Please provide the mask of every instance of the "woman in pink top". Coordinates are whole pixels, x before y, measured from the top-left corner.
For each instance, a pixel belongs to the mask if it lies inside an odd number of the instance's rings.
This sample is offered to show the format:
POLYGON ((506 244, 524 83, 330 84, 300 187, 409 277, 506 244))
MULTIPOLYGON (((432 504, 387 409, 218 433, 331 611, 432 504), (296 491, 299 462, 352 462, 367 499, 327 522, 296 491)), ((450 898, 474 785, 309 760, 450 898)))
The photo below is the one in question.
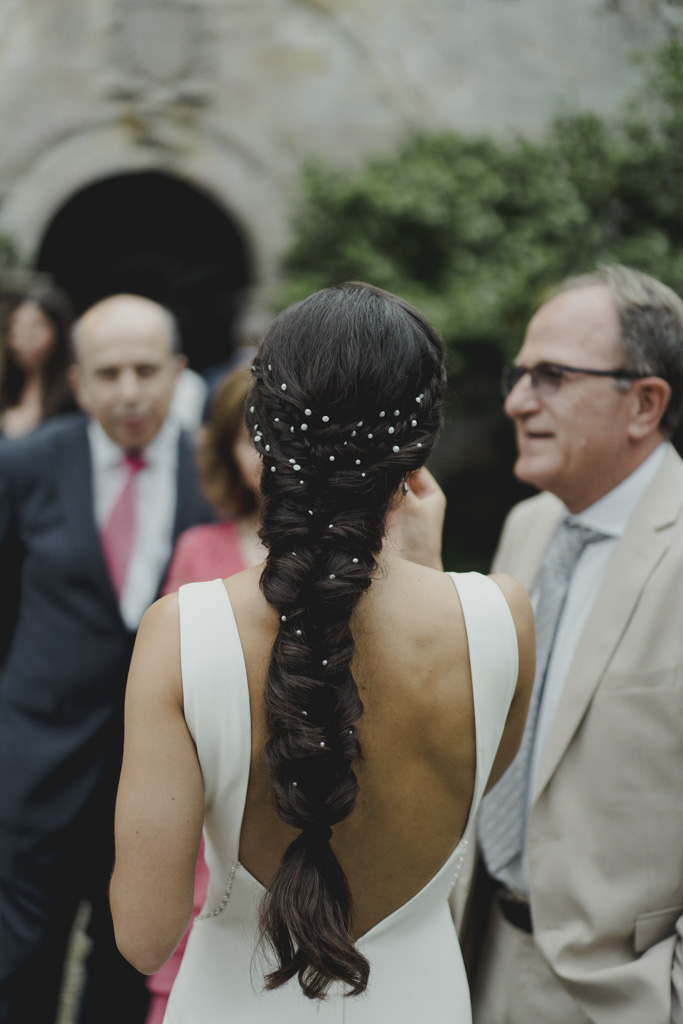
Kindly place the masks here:
MULTIPOLYGON (((266 553, 258 537, 258 516, 260 460, 245 426, 245 401, 252 384, 251 372, 241 368, 230 374, 217 390, 212 402, 209 422, 200 434, 198 456, 200 475, 204 492, 222 518, 219 522, 190 528, 178 538, 163 593, 174 593, 184 584, 228 577, 262 561, 266 553)), ((152 994, 146 1024, 161 1024, 171 988, 180 965, 190 928, 187 932, 172 957, 158 973, 149 977, 147 984, 152 994)), ((204 902, 209 877, 201 847, 195 877, 194 909, 198 914, 204 902)))

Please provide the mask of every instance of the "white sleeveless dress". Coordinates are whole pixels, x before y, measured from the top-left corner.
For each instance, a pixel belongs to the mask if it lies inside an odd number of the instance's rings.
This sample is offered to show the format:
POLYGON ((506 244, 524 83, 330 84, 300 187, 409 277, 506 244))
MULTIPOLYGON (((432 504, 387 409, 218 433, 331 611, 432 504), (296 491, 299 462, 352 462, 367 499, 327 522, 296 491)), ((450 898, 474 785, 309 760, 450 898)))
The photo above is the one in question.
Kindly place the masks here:
POLYGON ((369 987, 362 996, 344 998, 337 987, 323 1003, 304 998, 296 979, 271 992, 263 991, 264 963, 256 951, 258 910, 264 889, 239 862, 238 849, 250 767, 251 747, 250 704, 244 659, 232 608, 222 580, 185 585, 179 591, 182 670, 185 716, 198 751, 205 789, 205 855, 210 874, 206 905, 194 923, 182 964, 170 997, 163 1024, 395 1024, 468 1024, 471 1020, 469 989, 448 902, 473 826, 474 819, 497 749, 516 684, 518 660, 516 633, 506 601, 495 583, 477 573, 451 574, 463 608, 468 638, 474 698, 477 765, 473 800, 465 833, 445 863, 418 893, 361 937, 356 944, 371 964, 369 987))

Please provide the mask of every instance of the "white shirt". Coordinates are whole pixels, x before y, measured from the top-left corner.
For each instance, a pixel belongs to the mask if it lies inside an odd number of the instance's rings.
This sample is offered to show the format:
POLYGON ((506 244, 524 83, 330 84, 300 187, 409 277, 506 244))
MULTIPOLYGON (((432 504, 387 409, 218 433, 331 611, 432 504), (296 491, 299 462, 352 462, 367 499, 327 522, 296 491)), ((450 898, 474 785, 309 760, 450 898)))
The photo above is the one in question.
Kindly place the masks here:
MULTIPOLYGON (((143 454, 145 465, 134 477, 137 522, 138 528, 119 603, 122 618, 128 629, 137 630, 144 613, 155 598, 172 549, 172 535, 176 509, 179 426, 169 418, 143 454)), ((128 475, 124 462, 124 450, 112 441, 97 421, 90 420, 88 431, 92 462, 95 522, 99 531, 106 525, 115 503, 125 486, 128 475)))
MULTIPOLYGON (((530 779, 527 809, 527 822, 537 783, 541 761, 571 663, 611 557, 634 512, 664 460, 667 446, 663 442, 633 473, 590 507, 573 517, 566 508, 563 518, 607 535, 606 539, 587 545, 575 565, 560 618, 547 670, 531 756, 530 779)), ((510 890, 527 895, 529 890, 529 874, 528 853, 524 850, 499 873, 499 878, 510 890)), ((538 584, 534 584, 531 594, 532 604, 536 613, 538 598, 538 584)))
POLYGON ((186 367, 178 377, 169 413, 169 415, 185 430, 193 434, 201 425, 209 389, 207 383, 201 375, 186 367))

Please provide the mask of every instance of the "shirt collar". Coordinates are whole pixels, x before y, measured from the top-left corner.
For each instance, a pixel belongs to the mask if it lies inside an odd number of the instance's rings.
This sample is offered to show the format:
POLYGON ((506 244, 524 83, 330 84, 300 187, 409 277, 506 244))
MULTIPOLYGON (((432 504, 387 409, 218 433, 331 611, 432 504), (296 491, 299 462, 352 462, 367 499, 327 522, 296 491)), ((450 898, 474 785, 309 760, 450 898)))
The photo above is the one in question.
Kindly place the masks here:
POLYGON ((606 535, 618 538, 622 536, 636 507, 647 490, 663 461, 667 450, 667 444, 662 441, 643 463, 624 480, 595 503, 580 513, 574 516, 568 513, 568 520, 606 535))
MULTIPOLYGON (((97 420, 90 418, 88 426, 88 431, 93 463, 97 469, 108 470, 119 466, 123 463, 124 449, 113 441, 105 431, 97 420)), ((181 428, 168 416, 160 430, 152 441, 142 453, 147 467, 167 462, 173 459, 181 428)))

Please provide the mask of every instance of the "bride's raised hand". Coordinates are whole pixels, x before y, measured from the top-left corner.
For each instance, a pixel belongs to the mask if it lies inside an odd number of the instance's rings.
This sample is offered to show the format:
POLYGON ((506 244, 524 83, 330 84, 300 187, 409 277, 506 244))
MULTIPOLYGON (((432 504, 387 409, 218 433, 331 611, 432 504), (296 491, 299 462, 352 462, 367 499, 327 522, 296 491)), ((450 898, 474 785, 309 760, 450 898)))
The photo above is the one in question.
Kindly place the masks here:
POLYGON ((400 495, 387 520, 386 548, 406 559, 442 571, 443 567, 441 555, 442 536, 446 505, 446 499, 444 493, 434 477, 426 467, 422 467, 407 478, 407 493, 400 495))

